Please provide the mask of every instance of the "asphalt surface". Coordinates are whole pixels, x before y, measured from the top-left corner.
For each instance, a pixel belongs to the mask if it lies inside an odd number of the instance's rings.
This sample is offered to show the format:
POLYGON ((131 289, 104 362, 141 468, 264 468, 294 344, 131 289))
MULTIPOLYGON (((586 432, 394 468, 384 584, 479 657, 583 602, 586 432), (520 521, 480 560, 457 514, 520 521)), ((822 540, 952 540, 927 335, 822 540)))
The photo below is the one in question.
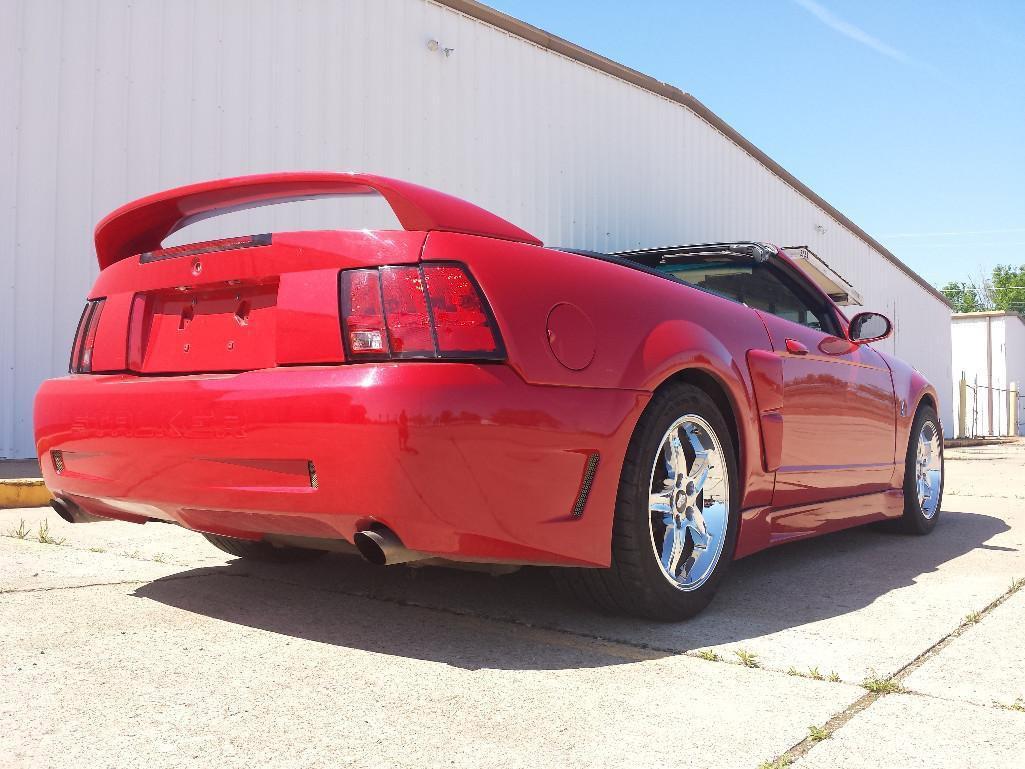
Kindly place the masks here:
POLYGON ((0 767, 612 767, 749 767, 789 760, 799 767, 1025 767, 1025 444, 949 450, 944 511, 937 531, 924 539, 861 529, 767 551, 737 563, 710 609, 693 621, 669 626, 594 614, 558 596, 544 571, 526 570, 504 578, 433 568, 376 568, 341 554, 301 566, 263 566, 234 561, 193 534, 167 524, 65 524, 47 509, 0 511, 0 767))

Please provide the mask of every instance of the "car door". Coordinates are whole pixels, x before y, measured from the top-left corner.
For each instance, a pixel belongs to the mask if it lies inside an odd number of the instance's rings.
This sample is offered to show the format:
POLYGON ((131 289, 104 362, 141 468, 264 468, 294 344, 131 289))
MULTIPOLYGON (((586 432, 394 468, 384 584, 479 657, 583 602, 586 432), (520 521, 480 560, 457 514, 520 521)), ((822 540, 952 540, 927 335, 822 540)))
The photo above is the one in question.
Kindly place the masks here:
MULTIPOLYGON (((746 352, 762 429, 764 469, 776 473, 772 503, 776 507, 810 504, 887 489, 894 469, 895 422, 894 393, 890 371, 882 357, 867 345, 855 345, 848 340, 844 321, 830 300, 784 257, 761 244, 714 244, 658 253, 657 269, 686 283, 746 305, 762 321, 771 342, 771 352, 754 345, 746 352)), ((833 514, 824 508, 809 519, 811 529, 833 514)))
POLYGON ((894 468, 895 402, 891 374, 883 358, 869 346, 850 343, 834 308, 793 269, 770 262, 759 271, 765 287, 754 308, 765 325, 775 354, 782 359, 782 440, 773 496, 773 507, 797 505, 880 491, 888 488, 894 468))

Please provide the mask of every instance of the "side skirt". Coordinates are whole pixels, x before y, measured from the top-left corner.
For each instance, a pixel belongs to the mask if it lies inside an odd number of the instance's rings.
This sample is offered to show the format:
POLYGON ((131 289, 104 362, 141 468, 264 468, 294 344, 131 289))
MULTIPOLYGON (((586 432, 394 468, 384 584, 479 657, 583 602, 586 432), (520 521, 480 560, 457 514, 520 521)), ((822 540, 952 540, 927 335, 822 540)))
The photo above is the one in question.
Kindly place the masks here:
POLYGON ((841 530, 877 521, 900 517, 903 513, 903 489, 891 489, 885 491, 817 503, 786 507, 756 507, 742 511, 740 532, 734 557, 738 559, 775 545, 841 530))

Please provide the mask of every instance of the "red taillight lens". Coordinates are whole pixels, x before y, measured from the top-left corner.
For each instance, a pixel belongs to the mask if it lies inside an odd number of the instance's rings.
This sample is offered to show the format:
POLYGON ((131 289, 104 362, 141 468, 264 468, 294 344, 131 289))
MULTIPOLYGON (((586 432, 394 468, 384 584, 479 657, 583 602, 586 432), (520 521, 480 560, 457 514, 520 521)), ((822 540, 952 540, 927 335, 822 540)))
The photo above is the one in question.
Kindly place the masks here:
POLYGON ((457 266, 425 265, 424 270, 437 332, 438 349, 441 354, 452 353, 489 353, 497 350, 497 342, 489 315, 486 311, 480 294, 463 268, 457 266))
POLYGON ((341 284, 341 311, 343 334, 348 354, 354 359, 439 358, 499 359, 504 357, 493 319, 480 291, 462 266, 449 264, 431 264, 422 266, 401 266, 342 271, 341 284))
POLYGON ((69 369, 71 373, 90 373, 92 369, 92 355, 101 314, 105 300, 99 299, 88 302, 80 319, 72 351, 72 355, 69 369))
POLYGON ((418 267, 392 267, 381 269, 382 291, 386 322, 393 355, 400 356, 412 354, 433 356, 435 352, 430 316, 425 295, 423 277, 418 267))

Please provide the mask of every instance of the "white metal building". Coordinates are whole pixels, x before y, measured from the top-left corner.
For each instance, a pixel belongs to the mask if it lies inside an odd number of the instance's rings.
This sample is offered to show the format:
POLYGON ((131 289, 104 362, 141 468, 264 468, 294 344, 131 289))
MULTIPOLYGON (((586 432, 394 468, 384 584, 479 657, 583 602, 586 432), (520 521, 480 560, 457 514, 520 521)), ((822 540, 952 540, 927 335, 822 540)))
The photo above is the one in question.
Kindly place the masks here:
POLYGON ((960 381, 963 377, 966 383, 964 437, 1025 435, 1025 400, 1015 394, 1025 389, 1025 318, 1014 312, 995 311, 958 314, 952 315, 952 368, 955 403, 952 425, 957 426, 960 381))
MULTIPOLYGON (((951 413, 950 309, 938 293, 872 238, 752 145, 691 96, 470 0, 146 0, 4 0, 0 39, 0 371, 0 457, 33 455, 31 399, 41 379, 66 372, 69 345, 87 290, 97 272, 90 236, 96 220, 120 204, 149 192, 204 179, 267 171, 304 169, 365 170, 434 186, 487 207, 553 244, 603 250, 722 240, 758 240, 803 248, 861 295, 865 308, 885 312, 895 320, 896 338, 879 346, 910 360, 938 386, 944 415, 951 413)), ((388 225, 380 207, 352 203, 343 211, 317 203, 306 210, 257 210, 209 232, 207 222, 182 232, 176 243, 219 234, 301 228, 388 225)))

